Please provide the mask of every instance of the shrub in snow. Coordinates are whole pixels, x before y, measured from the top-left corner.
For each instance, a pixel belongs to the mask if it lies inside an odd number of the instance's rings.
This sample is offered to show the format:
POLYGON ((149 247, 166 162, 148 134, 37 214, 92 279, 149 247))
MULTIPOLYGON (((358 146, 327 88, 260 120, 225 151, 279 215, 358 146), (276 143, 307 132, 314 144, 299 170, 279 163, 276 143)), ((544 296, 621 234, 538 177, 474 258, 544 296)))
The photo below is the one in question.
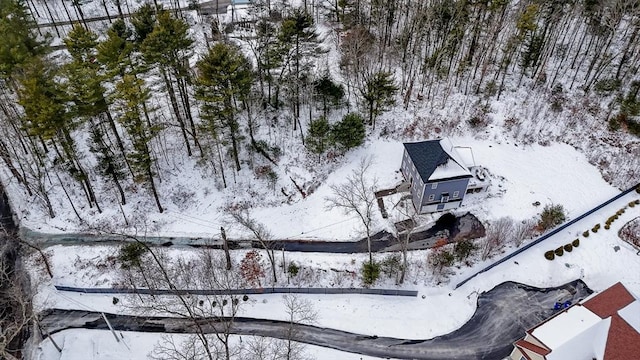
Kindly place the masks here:
POLYGON ((610 229, 610 225, 608 224, 607 224, 603 227, 607 230, 609 230, 610 229))
POLYGON ((144 244, 137 242, 131 242, 126 244, 121 247, 119 253, 118 258, 123 268, 128 269, 132 267, 141 267, 142 257, 148 249, 144 244))
POLYGON ((262 257, 260 253, 255 250, 250 250, 252 251, 247 252, 245 256, 241 261, 240 266, 240 271, 241 275, 247 282, 251 286, 261 286, 261 278, 265 276, 264 269, 262 265, 262 257))
POLYGON ((375 261, 371 263, 367 262, 363 263, 362 270, 361 268, 363 282, 365 286, 370 286, 376 282, 380 275, 380 264, 375 261))
POLYGON ((574 249, 573 248, 572 244, 567 244, 563 246, 564 250, 565 251, 570 252, 574 249))
POLYGON ((564 254, 563 247, 560 247, 554 250, 555 255, 560 256, 562 256, 564 254))
POLYGON ((326 117, 324 116, 319 117, 321 118, 315 119, 310 122, 305 145, 309 151, 315 154, 321 154, 325 152, 332 145, 330 136, 331 132, 331 127, 326 117))
POLYGON ((287 267, 287 271, 290 276, 294 277, 298 275, 300 269, 298 265, 294 262, 290 262, 289 266, 287 267))
POLYGON ((632 208, 637 204, 633 201, 632 201, 628 203, 628 206, 632 208))
POLYGON ((455 256, 453 252, 446 248, 442 246, 437 248, 433 248, 433 250, 428 256, 428 263, 430 267, 436 275, 441 275, 445 274, 447 268, 453 265, 455 260, 455 256))
POLYGON ((393 253, 386 256, 381 263, 381 270, 388 278, 394 277, 400 272, 402 265, 400 255, 393 253))
POLYGON ((594 85, 594 90, 597 94, 602 95, 606 95, 611 93, 619 89, 621 85, 621 81, 619 79, 611 78, 608 78, 597 81, 594 85))
POLYGON ((562 205, 546 205, 541 214, 540 219, 538 225, 541 230, 545 231, 554 227, 560 224, 565 221, 566 217, 564 209, 562 205))
POLYGON ((455 244, 454 248, 454 252, 455 256, 458 261, 462 261, 468 258, 478 247, 470 240, 461 240, 455 244))
POLYGON ((640 199, 637 199, 633 202, 637 205, 640 204, 640 199))
POLYGON ((640 184, 637 188, 636 186, 636 189, 635 189, 638 194, 640 194, 640 184))
POLYGON ((580 240, 576 238, 576 239, 571 242, 573 243, 571 243, 573 247, 578 247, 580 243, 580 240))
POLYGON ((599 231, 600 225, 601 224, 596 224, 592 229, 592 232, 597 233, 598 229, 599 231))
POLYGON ((554 250, 550 250, 546 252, 545 251, 544 257, 549 260, 553 260, 555 257, 555 255, 554 250))
POLYGON ((584 231, 582 235, 583 235, 585 238, 589 236, 589 231, 587 230, 588 231, 584 231))

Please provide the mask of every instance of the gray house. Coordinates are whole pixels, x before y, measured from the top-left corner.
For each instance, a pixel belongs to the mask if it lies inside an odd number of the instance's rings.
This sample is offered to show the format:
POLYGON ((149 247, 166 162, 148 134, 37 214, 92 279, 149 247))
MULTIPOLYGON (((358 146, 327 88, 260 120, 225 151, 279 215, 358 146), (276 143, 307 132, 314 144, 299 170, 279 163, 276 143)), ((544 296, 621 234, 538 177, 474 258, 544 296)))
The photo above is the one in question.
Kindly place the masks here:
POLYGON ((410 143, 404 143, 404 151, 401 168, 402 173, 409 186, 414 205, 418 213, 427 213, 447 210, 459 207, 468 189, 469 183, 474 177, 458 152, 449 139, 441 139, 410 143))

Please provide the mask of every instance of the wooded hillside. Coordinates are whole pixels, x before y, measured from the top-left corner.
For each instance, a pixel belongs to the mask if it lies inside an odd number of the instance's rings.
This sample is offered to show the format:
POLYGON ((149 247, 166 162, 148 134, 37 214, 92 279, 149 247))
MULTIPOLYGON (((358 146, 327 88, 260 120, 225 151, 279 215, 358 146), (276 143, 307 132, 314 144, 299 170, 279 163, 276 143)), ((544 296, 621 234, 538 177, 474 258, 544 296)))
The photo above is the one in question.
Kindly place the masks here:
POLYGON ((190 10, 173 10, 180 4, 149 2, 126 18, 127 1, 73 2, 0 0, 0 157, 5 181, 19 182, 21 189, 53 218, 59 206, 70 207, 82 222, 82 209, 88 206, 100 213, 103 207, 117 208, 143 190, 158 212, 176 201, 162 185, 192 166, 221 190, 235 185, 239 177, 251 177, 266 183, 262 192, 286 192, 284 183, 292 185, 278 168, 284 159, 303 157, 310 168, 322 168, 372 135, 407 140, 455 134, 482 134, 488 126, 498 126, 524 144, 563 141, 583 150, 609 182, 623 188, 640 179, 640 79, 637 74, 640 63, 640 3, 636 0, 519 0, 354 0, 254 1, 244 24, 234 24, 219 16, 200 16, 197 3, 190 10), (37 28, 32 16, 53 17, 50 7, 64 6, 70 19, 81 19, 72 27, 37 28), (89 7, 94 14, 104 7, 108 32, 84 19, 89 7), (519 108, 504 119, 494 119, 492 106, 519 108), (49 45, 53 37, 62 37, 66 49, 54 51, 49 45), (51 192, 64 193, 65 204, 51 202, 51 192))

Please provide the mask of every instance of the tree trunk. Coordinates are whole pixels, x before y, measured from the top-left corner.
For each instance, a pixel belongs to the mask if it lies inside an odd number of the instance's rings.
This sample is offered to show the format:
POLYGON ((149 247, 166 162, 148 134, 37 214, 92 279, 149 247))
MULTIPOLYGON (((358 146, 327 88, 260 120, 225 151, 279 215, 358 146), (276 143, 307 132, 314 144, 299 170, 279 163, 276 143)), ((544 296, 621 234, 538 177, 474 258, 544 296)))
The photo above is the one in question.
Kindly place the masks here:
POLYGON ((106 0, 102 0, 102 4, 104 9, 109 22, 110 23, 112 23, 112 19, 105 1, 106 0))
POLYGON ((224 228, 225 227, 220 227, 221 233, 221 237, 223 241, 223 249, 225 253, 226 266, 226 270, 228 271, 232 269, 232 265, 231 260, 229 249, 228 242, 224 228))
POLYGON ((169 96, 172 109, 175 115, 179 125, 186 147, 188 156, 192 156, 192 153, 183 118, 179 108, 175 94, 175 91, 166 71, 162 66, 160 68, 161 75, 165 84, 166 90, 169 96))
POLYGON ((106 115, 108 123, 109 123, 109 127, 111 131, 115 137, 117 145, 122 155, 124 161, 132 177, 134 177, 134 174, 128 159, 127 158, 125 149, 121 138, 118 131, 114 120, 108 108, 104 113, 106 115))
POLYGON ((160 202, 159 198, 155 184, 152 171, 151 172, 151 167, 149 164, 146 168, 147 175, 146 173, 152 192, 153 196, 157 206, 159 212, 163 214, 164 210, 160 202))
POLYGON ((61 36, 57 26, 57 24, 49 6, 47 5, 48 1, 46 0, 44 1, 43 1, 45 8, 47 11, 51 20, 51 22, 58 37, 61 38, 61 36))

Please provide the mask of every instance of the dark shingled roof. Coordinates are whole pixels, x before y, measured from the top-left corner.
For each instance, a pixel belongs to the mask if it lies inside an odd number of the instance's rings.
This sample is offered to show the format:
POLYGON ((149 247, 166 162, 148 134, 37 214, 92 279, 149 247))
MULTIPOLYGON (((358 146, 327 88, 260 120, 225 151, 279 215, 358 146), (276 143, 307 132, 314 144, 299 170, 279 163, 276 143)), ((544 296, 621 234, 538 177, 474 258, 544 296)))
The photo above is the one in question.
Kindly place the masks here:
POLYGON ((434 172, 438 166, 446 164, 449 160, 454 161, 441 146, 440 139, 435 140, 429 140, 420 142, 404 143, 404 146, 408 154, 416 168, 424 183, 427 183, 429 178, 434 172))

